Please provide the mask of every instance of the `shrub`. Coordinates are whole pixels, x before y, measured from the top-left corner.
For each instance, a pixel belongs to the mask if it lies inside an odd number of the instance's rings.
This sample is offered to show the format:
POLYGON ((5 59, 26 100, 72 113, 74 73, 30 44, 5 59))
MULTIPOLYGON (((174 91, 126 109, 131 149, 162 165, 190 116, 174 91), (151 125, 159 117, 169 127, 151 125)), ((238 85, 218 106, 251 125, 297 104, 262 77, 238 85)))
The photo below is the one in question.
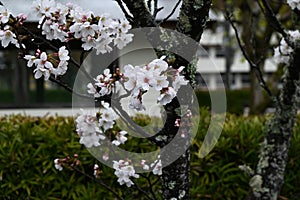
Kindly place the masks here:
MULTIPOLYGON (((80 145, 74 130, 75 126, 73 118, 53 117, 42 118, 32 117, 24 117, 19 115, 0 118, 0 172, 1 182, 0 199, 115 199, 114 195, 106 190, 103 186, 75 171, 65 169, 61 172, 56 170, 53 162, 55 158, 78 153, 81 162, 80 169, 85 173, 92 175, 94 162, 100 164, 87 150, 80 145)), ((264 124, 267 117, 261 117, 253 116, 245 118, 228 114, 223 131, 215 147, 207 156, 201 159, 197 156, 210 121, 210 116, 208 110, 202 109, 198 133, 191 147, 191 199, 244 199, 249 191, 249 179, 237 166, 247 164, 252 168, 257 161, 260 143, 264 135, 264 124)), ((300 118, 295 128, 295 133, 291 145, 290 156, 281 195, 290 199, 299 199, 300 189, 300 175, 299 171, 300 165, 299 157, 300 127, 300 118)), ((101 180, 127 199, 145 199, 142 194, 133 187, 119 186, 117 179, 113 174, 114 170, 102 165, 101 180)), ((149 118, 144 116, 137 116, 134 120, 143 126, 151 122, 149 118)), ((143 190, 147 191, 148 182, 146 178, 135 179, 143 190)), ((137 140, 136 142, 131 142, 132 146, 141 144, 144 150, 151 150, 151 146, 137 140)), ((159 182, 153 188, 154 193, 159 194, 160 186, 159 182)), ((151 182, 160 181, 156 176, 150 176, 151 182)))

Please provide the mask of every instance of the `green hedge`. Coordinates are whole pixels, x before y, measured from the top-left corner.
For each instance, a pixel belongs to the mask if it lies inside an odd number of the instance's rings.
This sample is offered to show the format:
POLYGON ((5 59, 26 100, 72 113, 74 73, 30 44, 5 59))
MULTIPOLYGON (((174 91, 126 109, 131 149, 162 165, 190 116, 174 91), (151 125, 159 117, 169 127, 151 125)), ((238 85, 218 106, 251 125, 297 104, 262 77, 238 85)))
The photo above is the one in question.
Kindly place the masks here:
MULTIPOLYGON (((71 103, 72 101, 72 94, 69 92, 63 89, 59 90, 45 90, 44 93, 44 102, 49 103, 71 103)), ((12 90, 1 90, 0 93, 0 103, 14 103, 15 101, 15 96, 12 90)), ((36 95, 37 95, 35 91, 30 91, 29 94, 29 103, 36 103, 37 101, 36 95)))
MULTIPOLYGON (((238 114, 242 114, 243 112, 244 106, 249 106, 250 102, 250 91, 247 89, 244 89, 240 90, 234 90, 226 91, 227 103, 227 110, 229 113, 238 114)), ((69 92, 62 89, 63 90, 45 90, 44 98, 44 102, 47 103, 70 103, 72 100, 72 96, 69 92)), ((201 107, 210 107, 211 102, 210 101, 210 96, 208 91, 206 91, 196 90, 195 93, 198 99, 199 105, 201 107)), ((5 91, 1 90, 0 93, 1 98, 0 99, 0 103, 12 103, 16 100, 14 100, 14 95, 12 91, 5 91)), ((34 91, 30 91, 29 96, 29 102, 31 103, 35 103, 36 101, 36 92, 34 91)), ((219 91, 215 90, 217 91, 212 91, 212 93, 218 93, 219 91)))
MULTIPOLYGON (((248 89, 243 89, 239 90, 230 90, 226 91, 227 105, 227 112, 235 114, 242 114, 245 106, 249 106, 250 104, 250 90, 248 89)), ((209 92, 207 91, 196 90, 195 93, 198 99, 199 105, 201 107, 210 107, 211 103, 210 96, 209 92)), ((214 91, 211 91, 211 93, 217 94, 221 92, 217 90, 214 91)))
MULTIPOLYGON (((100 164, 90 155, 88 151, 79 144, 74 129, 74 122, 72 118, 50 117, 45 119, 39 118, 16 116, 8 116, 0 119, 0 192, 0 199, 101 199, 115 199, 113 195, 100 185, 74 171, 66 169, 58 171, 54 168, 53 159, 77 153, 81 162, 80 168, 86 173, 92 175, 94 162, 100 164)), ((244 118, 233 115, 228 115, 223 131, 215 148, 205 158, 201 159, 197 156, 210 121, 210 116, 207 110, 201 110, 201 118, 196 139, 192 145, 191 182, 191 199, 244 199, 249 191, 248 183, 249 179, 245 174, 238 169, 238 165, 249 164, 252 168, 258 159, 259 143, 263 136, 265 117, 252 117, 244 118)), ((291 199, 299 199, 300 193, 300 145, 300 120, 298 120, 293 139, 285 180, 281 196, 291 199)), ((127 199, 145 199, 136 189, 118 185, 117 179, 113 174, 113 170, 102 165, 101 180, 127 199)), ((137 180, 143 189, 147 191, 147 182, 142 178, 137 180)), ((158 194, 160 190, 159 181, 153 191, 158 194)), ((150 118, 140 117, 135 120, 141 122, 150 118)), ((151 180, 156 182, 156 177, 152 176, 151 180)), ((146 149, 148 145, 143 145, 146 149)))

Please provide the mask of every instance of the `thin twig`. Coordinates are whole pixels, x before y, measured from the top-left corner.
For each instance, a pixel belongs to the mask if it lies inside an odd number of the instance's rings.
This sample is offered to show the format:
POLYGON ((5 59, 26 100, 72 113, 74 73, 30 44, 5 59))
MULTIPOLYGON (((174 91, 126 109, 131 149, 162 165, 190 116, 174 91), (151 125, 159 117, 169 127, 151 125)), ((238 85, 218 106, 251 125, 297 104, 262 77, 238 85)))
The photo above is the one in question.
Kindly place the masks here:
POLYGON ((162 7, 158 8, 158 0, 154 0, 154 8, 153 15, 153 19, 155 19, 157 15, 160 11, 164 9, 164 7, 162 7))
POLYGON ((155 200, 149 196, 146 191, 145 191, 137 185, 135 181, 133 180, 131 181, 134 183, 134 187, 145 195, 146 197, 147 198, 151 200, 155 200))
POLYGON ((264 80, 262 72, 260 68, 259 67, 259 63, 262 61, 260 60, 256 63, 253 62, 242 44, 242 42, 239 35, 237 28, 234 23, 228 11, 227 10, 225 16, 228 21, 229 21, 231 25, 234 30, 237 41, 240 48, 243 54, 243 55, 248 62, 251 68, 253 68, 255 71, 256 76, 258 79, 260 85, 267 93, 271 98, 273 95, 271 91, 266 84, 265 80, 264 80))
POLYGON ((133 121, 126 111, 125 112, 121 106, 119 101, 113 101, 113 99, 111 103, 114 110, 123 121, 129 125, 131 125, 127 127, 129 128, 133 131, 137 132, 144 137, 150 137, 151 135, 147 132, 145 131, 133 121))
POLYGON ((146 179, 149 185, 150 192, 155 200, 157 200, 157 198, 155 192, 153 190, 153 184, 150 179, 150 176, 146 176, 142 174, 140 174, 140 176, 146 179))
POLYGON ((274 12, 273 11, 272 7, 270 5, 266 0, 262 0, 262 5, 259 0, 256 0, 261 9, 264 14, 266 18, 270 23, 273 28, 279 33, 280 33, 288 44, 290 46, 293 48, 294 46, 294 44, 290 41, 289 36, 286 32, 277 18, 274 12))
POLYGON ((182 0, 178 0, 178 1, 169 15, 159 23, 159 25, 167 21, 175 12, 182 0))
MULTIPOLYGON (((22 29, 32 36, 33 38, 38 39, 42 41, 50 47, 55 51, 57 51, 60 49, 54 45, 50 42, 42 37, 35 34, 26 27, 24 26, 22 26, 22 29)), ((79 64, 71 55, 70 58, 70 63, 74 64, 74 66, 78 68, 81 72, 83 72, 84 75, 91 80, 93 80, 93 79, 89 74, 84 68, 81 68, 81 64, 79 64)))
POLYGON ((126 8, 125 8, 123 3, 122 0, 115 0, 118 4, 125 16, 130 23, 132 23, 134 19, 133 18, 129 13, 126 8))
POLYGON ((51 76, 49 79, 51 81, 57 84, 65 89, 70 92, 74 94, 79 97, 81 97, 87 99, 91 99, 92 97, 92 96, 81 94, 73 90, 73 88, 72 88, 65 83, 60 80, 56 79, 55 78, 51 76))
POLYGON ((87 174, 76 167, 73 167, 71 168, 83 175, 89 178, 98 183, 112 193, 120 200, 125 200, 119 195, 118 195, 116 191, 115 191, 111 188, 105 184, 100 180, 95 178, 88 174, 87 174))

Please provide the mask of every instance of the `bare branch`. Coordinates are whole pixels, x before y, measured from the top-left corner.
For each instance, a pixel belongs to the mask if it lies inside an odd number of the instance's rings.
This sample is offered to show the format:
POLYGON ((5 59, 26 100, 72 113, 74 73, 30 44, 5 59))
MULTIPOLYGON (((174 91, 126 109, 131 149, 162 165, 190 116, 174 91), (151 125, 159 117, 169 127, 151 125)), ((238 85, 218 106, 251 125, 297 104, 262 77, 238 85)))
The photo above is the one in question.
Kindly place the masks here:
POLYGON ((147 132, 144 130, 133 121, 126 111, 125 112, 121 106, 120 101, 116 101, 112 100, 111 105, 112 103, 112 107, 114 110, 122 120, 126 123, 127 123, 128 127, 129 128, 133 131, 134 131, 145 137, 150 137, 151 135, 147 132))
POLYGON ((155 185, 151 182, 150 177, 150 173, 149 176, 145 176, 144 174, 140 174, 140 176, 146 179, 149 185, 149 189, 151 194, 155 200, 157 200, 157 198, 155 192, 153 190, 153 186, 155 185))
POLYGON ((124 200, 119 194, 107 185, 103 183, 104 182, 99 179, 97 179, 88 174, 87 174, 76 167, 72 167, 72 169, 73 169, 79 173, 92 180, 99 184, 112 193, 113 193, 116 198, 120 200, 124 200))
POLYGON ((123 0, 133 17, 133 19, 132 23, 133 27, 156 27, 157 25, 152 15, 147 8, 146 2, 143 0, 123 0))
POLYGON ((209 10, 211 6, 212 0, 200 1, 190 0, 186 0, 182 2, 182 4, 179 16, 178 21, 176 25, 176 30, 181 33, 186 35, 197 41, 199 41, 201 37, 207 21, 208 17, 209 10))
POLYGON ((118 4, 125 16, 130 23, 134 22, 133 21, 133 18, 130 14, 126 9, 124 6, 123 2, 121 1, 123 0, 115 0, 118 4))
POLYGON ((134 183, 134 187, 139 191, 143 193, 146 197, 147 199, 154 200, 154 199, 149 196, 148 193, 138 186, 134 180, 131 181, 134 183))
POLYGON ((256 0, 261 9, 265 16, 268 21, 275 30, 282 35, 285 40, 289 45, 289 46, 294 47, 293 43, 290 41, 289 36, 285 31, 281 24, 277 18, 273 10, 268 1, 264 0, 260 0, 262 1, 262 5, 261 2, 258 0, 256 0))
POLYGON ((157 14, 162 10, 165 8, 163 7, 158 8, 158 0, 154 0, 154 5, 153 18, 156 19, 157 14))
POLYGON ((253 68, 255 71, 256 76, 258 79, 260 86, 267 92, 270 97, 274 96, 273 95, 271 91, 268 87, 263 77, 263 76, 262 72, 259 66, 259 63, 262 61, 260 60, 259 59, 257 63, 254 63, 248 54, 248 53, 245 49, 240 38, 237 28, 234 23, 232 19, 232 17, 228 11, 226 11, 225 16, 228 21, 229 21, 231 25, 234 30, 237 41, 239 46, 241 50, 243 55, 248 62, 251 68, 253 68))
POLYGON ((173 15, 180 4, 182 0, 178 0, 178 1, 169 15, 158 24, 161 24, 165 22, 173 15))
POLYGON ((84 99, 89 99, 93 98, 92 96, 81 94, 73 90, 73 88, 72 88, 65 83, 58 79, 53 78, 55 77, 50 76, 49 80, 57 84, 65 89, 70 92, 78 96, 79 97, 86 98, 84 99))

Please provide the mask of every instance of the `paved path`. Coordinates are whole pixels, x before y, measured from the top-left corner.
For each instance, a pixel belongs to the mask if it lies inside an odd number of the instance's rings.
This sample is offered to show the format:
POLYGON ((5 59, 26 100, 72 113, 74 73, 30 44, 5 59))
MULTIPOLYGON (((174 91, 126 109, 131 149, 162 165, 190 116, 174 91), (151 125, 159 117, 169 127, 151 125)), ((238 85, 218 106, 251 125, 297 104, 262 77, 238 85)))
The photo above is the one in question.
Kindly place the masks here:
POLYGON ((2 117, 6 115, 10 115, 14 114, 16 115, 18 114, 32 116, 42 116, 51 115, 53 116, 57 114, 57 115, 62 116, 73 116, 73 111, 76 116, 76 113, 80 113, 80 111, 79 109, 65 108, 50 108, 44 109, 45 108, 41 109, 0 109, 0 117, 2 117))

